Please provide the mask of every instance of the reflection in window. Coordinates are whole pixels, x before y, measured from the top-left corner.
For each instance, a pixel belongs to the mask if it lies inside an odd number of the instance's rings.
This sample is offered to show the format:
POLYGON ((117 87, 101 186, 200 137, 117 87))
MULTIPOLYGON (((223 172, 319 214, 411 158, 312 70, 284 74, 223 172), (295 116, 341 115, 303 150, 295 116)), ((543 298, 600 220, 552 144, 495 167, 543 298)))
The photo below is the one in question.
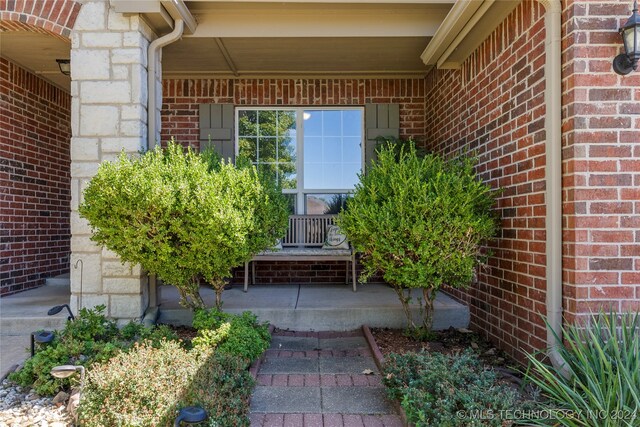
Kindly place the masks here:
POLYGON ((260 171, 273 179, 285 189, 293 189, 297 188, 296 159, 296 148, 297 144, 296 131, 296 111, 266 110, 241 110, 238 116, 238 155, 250 160, 260 171))
POLYGON ((362 166, 363 108, 347 108, 343 109, 318 109, 302 108, 280 109, 238 109, 236 135, 238 157, 248 159, 260 172, 281 185, 290 202, 291 211, 300 214, 331 214, 339 212, 348 193, 355 188, 362 166), (298 133, 297 119, 301 128, 298 133))
POLYGON ((345 208, 346 201, 349 196, 348 194, 305 194, 306 214, 312 215, 321 214, 338 214, 341 210, 345 208))
POLYGON ((361 143, 362 139, 362 115, 360 110, 304 110, 304 189, 353 189, 358 181, 357 176, 361 169, 362 165, 361 143))

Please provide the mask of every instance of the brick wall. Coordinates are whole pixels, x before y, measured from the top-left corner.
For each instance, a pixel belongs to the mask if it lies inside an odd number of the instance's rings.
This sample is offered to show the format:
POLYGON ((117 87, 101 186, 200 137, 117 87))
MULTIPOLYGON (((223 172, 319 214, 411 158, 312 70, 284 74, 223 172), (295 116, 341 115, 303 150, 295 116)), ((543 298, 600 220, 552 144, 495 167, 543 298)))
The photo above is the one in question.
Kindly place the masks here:
POLYGON ((69 271, 70 235, 69 215, 70 209, 69 173, 70 169, 69 143, 70 139, 70 98, 69 94, 3 58, 0 58, 0 238, 0 291, 2 295, 41 285, 46 277, 55 276, 69 271))
POLYGON ((459 70, 434 70, 426 78, 426 138, 428 147, 447 156, 474 153, 479 157, 478 173, 494 188, 503 189, 496 208, 502 219, 500 236, 491 247, 493 253, 487 268, 478 274, 478 282, 466 293, 454 290, 453 294, 469 304, 473 327, 520 360, 524 361, 524 352, 544 347, 546 332, 539 314, 545 312, 545 221, 544 88, 545 34, 542 4, 526 1, 521 3, 481 46, 467 59, 459 70))
MULTIPOLYGON (((199 148, 199 103, 232 103, 236 105, 276 106, 362 106, 366 103, 400 103, 401 137, 422 141, 425 127, 424 100, 425 88, 423 79, 254 79, 190 79, 186 80, 166 79, 163 83, 162 141, 166 142, 172 137, 182 144, 199 148)), ((256 276, 259 283, 344 283, 346 272, 346 262, 261 262, 257 264, 256 276)), ((234 271, 234 283, 242 283, 244 275, 243 268, 234 271)), ((381 281, 379 277, 371 281, 381 281)))
POLYGON ((291 106, 362 106, 366 103, 400 103, 401 136, 421 139, 424 133, 424 98, 425 88, 423 79, 233 79, 165 79, 163 84, 162 131, 162 141, 165 142, 173 137, 180 142, 197 148, 199 144, 198 137, 198 105, 204 103, 231 103, 235 105, 272 106, 278 107, 291 106))
POLYGON ((7 31, 20 31, 37 32, 57 36, 66 41, 68 41, 77 16, 81 7, 81 3, 71 0, 25 0, 21 1, 9 0, 0 0, 0 29, 7 31))
MULTIPOLYGON (((540 315, 545 313, 545 235, 544 76, 544 9, 538 2, 524 1, 463 64, 460 70, 434 71, 426 78, 426 131, 427 145, 447 155, 474 152, 480 156, 479 172, 492 186, 503 190, 497 208, 502 218, 501 236, 491 247, 494 253, 488 269, 479 274, 479 283, 467 293, 454 291, 455 295, 471 305, 472 326, 523 362, 524 352, 545 348, 545 329, 540 315)), ((612 72, 611 61, 623 48, 617 30, 629 17, 631 1, 603 2, 563 1, 563 276, 564 312, 566 321, 571 322, 601 307, 619 310, 640 309, 640 194, 638 187, 640 183, 640 73, 622 77, 612 72)))
POLYGON ((626 76, 619 76, 612 71, 611 60, 624 49, 617 30, 631 15, 632 1, 610 1, 602 2, 568 1, 564 13, 565 52, 563 149, 565 217, 563 238, 565 250, 564 267, 565 313, 570 320, 600 308, 620 310, 640 310, 640 73, 636 72, 626 76))

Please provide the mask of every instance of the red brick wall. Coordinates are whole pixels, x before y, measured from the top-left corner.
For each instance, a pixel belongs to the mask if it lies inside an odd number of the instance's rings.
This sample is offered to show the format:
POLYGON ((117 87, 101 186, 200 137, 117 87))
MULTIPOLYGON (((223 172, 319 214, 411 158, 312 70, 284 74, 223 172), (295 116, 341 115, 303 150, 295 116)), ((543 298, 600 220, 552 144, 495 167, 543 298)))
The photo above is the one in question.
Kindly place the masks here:
MULTIPOLYGON (((168 79, 163 81, 162 141, 166 142, 173 136, 178 142, 199 148, 199 103, 232 103, 236 105, 275 106, 362 106, 366 103, 400 103, 401 137, 423 140, 425 122, 424 109, 424 79, 368 79, 364 80, 348 79, 253 79, 212 79, 208 80, 196 79, 182 80, 168 79)), ((346 262, 259 262, 256 273, 258 283, 280 284, 299 283, 344 283, 346 272, 346 262)), ((242 283, 244 270, 237 269, 234 276, 234 283, 242 283)), ((378 277, 371 281, 381 281, 378 277)))
POLYGON ((502 219, 500 236, 491 247, 493 254, 486 269, 478 274, 478 282, 466 293, 453 291, 454 295, 469 304, 474 328, 523 362, 525 352, 544 347, 546 333, 540 313, 545 313, 545 170, 544 89, 545 33, 542 4, 525 0, 466 61, 459 70, 434 70, 426 78, 426 131, 427 147, 447 156, 475 153, 479 158, 478 173, 495 189, 503 189, 496 207, 502 219))
MULTIPOLYGON (((513 12, 463 65, 459 71, 434 71, 427 77, 426 106, 427 145, 447 155, 474 152, 480 157, 479 172, 492 186, 503 190, 497 208, 502 218, 501 236, 491 247, 494 253, 488 269, 479 274, 479 283, 467 293, 453 291, 455 295, 471 304, 472 326, 523 362, 524 352, 545 348, 545 328, 540 316, 545 314, 545 255, 544 86, 544 9, 538 2, 525 1, 513 12)), ((619 310, 640 309, 640 135, 640 73, 622 77, 612 72, 611 61, 622 48, 617 30, 630 14, 630 1, 605 2, 563 1, 563 278, 565 320, 571 322, 601 307, 619 310)))
POLYGON ((0 291, 2 295, 44 284, 44 278, 68 272, 70 247, 70 95, 4 58, 0 58, 0 237, 0 291))
POLYGON ((231 103, 237 105, 272 106, 362 106, 366 103, 400 103, 401 136, 421 139, 424 133, 424 98, 425 88, 423 79, 244 79, 168 79, 163 81, 162 138, 163 143, 173 137, 182 144, 198 147, 198 124, 199 118, 198 105, 204 103, 231 103))
POLYGON ((0 29, 7 31, 18 31, 41 32, 58 36, 67 41, 79 12, 81 4, 71 0, 0 0, 0 29))
POLYGON ((564 265, 565 313, 570 320, 600 308, 620 310, 640 310, 640 71, 621 77, 612 71, 611 60, 624 49, 617 30, 631 15, 632 1, 610 0, 605 2, 567 1, 564 17, 565 49, 563 154, 564 158, 564 196, 565 204, 564 241, 565 252, 564 265))

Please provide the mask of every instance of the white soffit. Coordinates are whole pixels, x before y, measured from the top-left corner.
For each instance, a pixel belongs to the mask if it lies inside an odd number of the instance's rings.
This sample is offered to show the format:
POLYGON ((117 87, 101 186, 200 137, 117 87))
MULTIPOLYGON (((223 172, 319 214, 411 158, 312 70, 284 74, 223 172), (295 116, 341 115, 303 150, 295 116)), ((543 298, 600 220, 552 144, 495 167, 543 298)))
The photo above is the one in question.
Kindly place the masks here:
POLYGON ((40 33, 32 33, 24 31, 8 31, 6 32, 0 32, 0 54, 15 63, 52 83, 68 92, 70 91, 70 77, 62 74, 55 59, 70 59, 70 43, 59 38, 40 33))

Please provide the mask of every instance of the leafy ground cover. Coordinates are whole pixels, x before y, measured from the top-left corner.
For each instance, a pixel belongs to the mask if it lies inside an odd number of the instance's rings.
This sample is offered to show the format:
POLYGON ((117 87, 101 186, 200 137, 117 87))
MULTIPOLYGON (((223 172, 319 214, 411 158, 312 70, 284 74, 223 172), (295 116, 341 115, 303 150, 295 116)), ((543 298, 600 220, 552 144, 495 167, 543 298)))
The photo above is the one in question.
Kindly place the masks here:
POLYGON ((640 315, 631 313, 597 313, 583 323, 565 326, 558 351, 560 367, 551 366, 543 351, 529 355, 529 367, 520 366, 471 331, 453 329, 436 333, 434 340, 427 342, 414 341, 401 330, 377 329, 371 330, 386 360, 383 383, 388 387, 389 396, 400 402, 410 421, 419 426, 490 426, 513 425, 620 427, 640 427, 640 315))
POLYGON ((178 411, 183 407, 196 405, 204 408, 209 415, 206 426, 248 426, 249 398, 255 382, 247 370, 251 362, 260 356, 271 343, 267 325, 258 323, 256 317, 248 312, 236 316, 215 310, 200 310, 194 314, 194 328, 180 328, 176 330, 164 325, 149 329, 140 324, 132 322, 121 329, 104 315, 104 306, 91 310, 82 309, 76 320, 68 322, 64 330, 58 332, 56 340, 27 361, 22 369, 11 376, 12 380, 26 387, 32 387, 40 394, 50 395, 78 384, 76 376, 63 380, 53 378, 50 373, 52 367, 67 364, 80 364, 87 367, 87 376, 77 413, 79 422, 87 426, 165 426, 172 425, 178 411))

